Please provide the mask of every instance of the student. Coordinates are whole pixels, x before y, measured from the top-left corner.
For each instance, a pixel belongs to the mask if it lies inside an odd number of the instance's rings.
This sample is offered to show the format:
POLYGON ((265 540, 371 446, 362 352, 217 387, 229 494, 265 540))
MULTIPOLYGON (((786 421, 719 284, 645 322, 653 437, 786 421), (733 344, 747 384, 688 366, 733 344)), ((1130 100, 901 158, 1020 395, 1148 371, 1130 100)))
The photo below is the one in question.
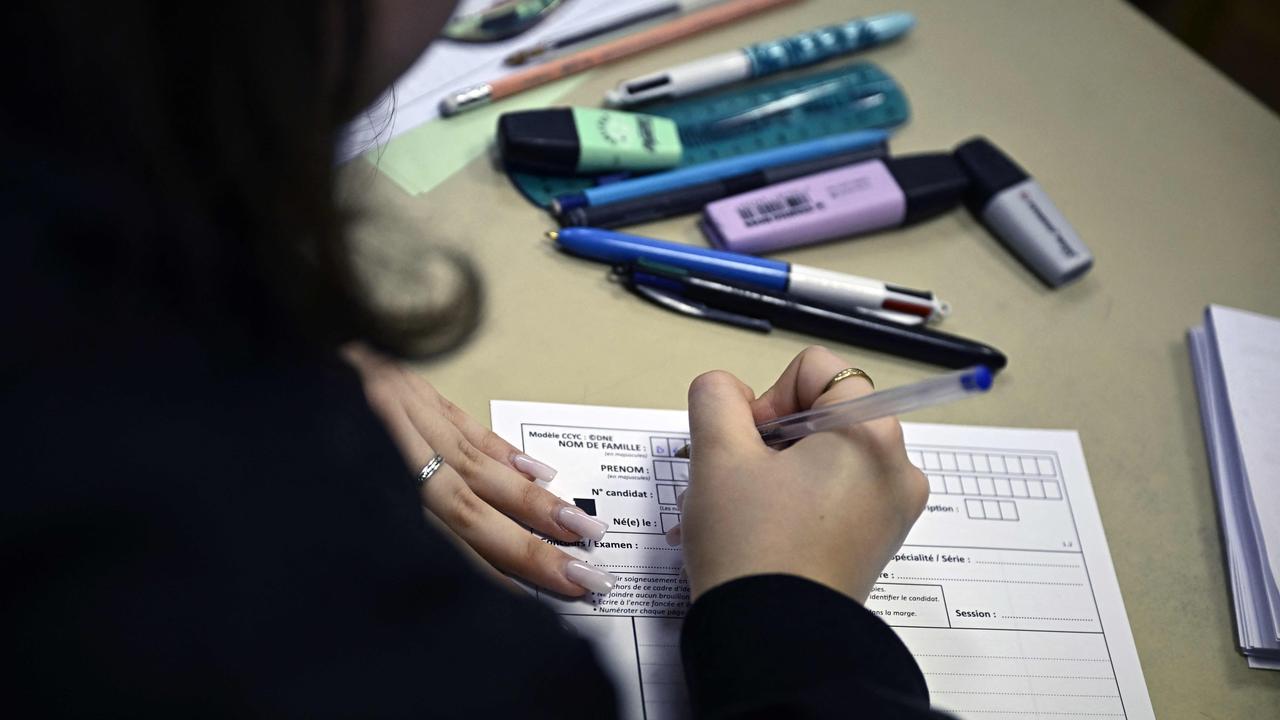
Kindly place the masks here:
MULTIPOLYGON (((599 529, 530 480, 550 470, 504 443, 391 358, 406 339, 368 306, 346 253, 345 213, 334 201, 334 149, 340 126, 418 56, 452 9, 447 4, 406 0, 181 3, 139 0, 8 2, 0 12, 3 259, 5 498, 0 508, 4 706, 58 716, 612 717, 616 697, 588 644, 501 575, 508 572, 570 597, 607 584, 608 576, 533 538, 522 525, 571 541, 599 529)), ((924 679, 900 640, 860 604, 923 507, 928 487, 907 457, 894 419, 809 437, 781 453, 763 447, 753 425, 761 420, 870 392, 858 376, 827 386, 849 363, 818 347, 802 352, 761 397, 725 371, 694 379, 688 397, 696 453, 681 528, 693 600, 681 646, 697 717, 930 717, 924 679)), ((479 285, 464 261, 441 255, 436 262, 456 280, 416 324, 428 330, 414 340, 438 350, 457 345, 476 322, 479 285)))

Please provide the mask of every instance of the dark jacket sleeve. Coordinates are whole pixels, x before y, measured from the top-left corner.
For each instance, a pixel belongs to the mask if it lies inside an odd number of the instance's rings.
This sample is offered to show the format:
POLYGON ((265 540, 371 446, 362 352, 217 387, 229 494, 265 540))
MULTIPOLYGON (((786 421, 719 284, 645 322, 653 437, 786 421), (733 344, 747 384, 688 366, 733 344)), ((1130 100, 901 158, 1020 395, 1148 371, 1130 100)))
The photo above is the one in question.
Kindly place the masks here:
POLYGON ((943 718, 930 710, 927 686, 915 661, 896 634, 876 616, 850 598, 817 583, 789 575, 764 575, 735 580, 706 592, 691 608, 682 631, 682 655, 695 717, 701 718, 943 718))
POLYGON ((0 396, 6 451, 3 501, 0 505, 0 635, 4 641, 0 704, 9 716, 324 717, 614 717, 617 700, 587 641, 566 632, 554 614, 535 600, 487 582, 444 537, 425 523, 413 479, 366 403, 355 375, 337 362, 212 367, 195 348, 167 341, 150 342, 125 358, 74 358, 67 365, 30 372, 0 396))

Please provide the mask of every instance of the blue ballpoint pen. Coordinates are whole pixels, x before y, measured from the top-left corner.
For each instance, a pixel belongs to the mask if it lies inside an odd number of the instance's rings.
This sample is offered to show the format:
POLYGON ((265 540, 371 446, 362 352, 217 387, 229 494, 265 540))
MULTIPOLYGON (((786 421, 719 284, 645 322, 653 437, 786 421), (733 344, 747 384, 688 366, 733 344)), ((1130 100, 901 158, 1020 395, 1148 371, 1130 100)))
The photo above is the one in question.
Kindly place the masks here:
POLYGON ((915 19, 910 13, 894 12, 845 22, 711 56, 626 81, 605 95, 609 106, 622 107, 648 102, 682 97, 729 84, 815 64, 831 58, 855 52, 897 39, 914 27, 915 19))
POLYGON ((838 310, 862 309, 891 314, 910 315, 935 321, 949 313, 949 306, 935 297, 932 292, 916 290, 867 278, 765 258, 664 241, 595 228, 567 227, 547 234, 561 249, 578 256, 611 264, 628 264, 643 260, 659 263, 733 283, 739 283, 769 291, 789 294, 797 299, 814 302, 838 310))
POLYGON ((590 188, 578 193, 560 196, 553 201, 552 210, 558 215, 578 207, 603 205, 661 192, 666 192, 782 165, 853 151, 887 142, 889 135, 885 130, 871 129, 838 134, 737 156, 707 162, 590 188))
MULTIPOLYGON (((986 367, 976 366, 908 385, 876 392, 854 399, 781 417, 756 425, 766 445, 774 447, 785 445, 815 433, 845 428, 879 418, 894 416, 972 396, 988 391, 993 384, 994 374, 986 367)), ((688 457, 692 446, 686 445, 675 453, 675 457, 688 457)))

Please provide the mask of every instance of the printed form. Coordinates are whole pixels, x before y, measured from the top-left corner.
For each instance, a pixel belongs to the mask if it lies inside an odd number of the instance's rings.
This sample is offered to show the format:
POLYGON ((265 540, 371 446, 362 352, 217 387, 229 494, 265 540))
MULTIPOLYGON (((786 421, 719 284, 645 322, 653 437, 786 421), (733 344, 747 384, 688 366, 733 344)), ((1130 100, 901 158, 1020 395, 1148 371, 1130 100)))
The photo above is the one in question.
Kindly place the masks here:
MULTIPOLYGON (((925 672, 934 706, 964 718, 1154 718, 1079 441, 1075 431, 1026 430, 904 423, 909 458, 928 475, 931 493, 927 507, 898 554, 885 569, 866 605, 898 633, 925 672)), ((516 446, 560 470, 548 489, 612 525, 602 542, 559 543, 566 552, 615 573, 621 579, 610 594, 573 600, 534 591, 582 634, 594 640, 603 663, 616 681, 626 717, 659 720, 688 716, 679 649, 680 625, 688 604, 680 550, 666 545, 664 533, 681 520, 675 498, 689 483, 689 463, 673 456, 689 439, 686 412, 498 401, 491 405, 493 430, 516 446)))

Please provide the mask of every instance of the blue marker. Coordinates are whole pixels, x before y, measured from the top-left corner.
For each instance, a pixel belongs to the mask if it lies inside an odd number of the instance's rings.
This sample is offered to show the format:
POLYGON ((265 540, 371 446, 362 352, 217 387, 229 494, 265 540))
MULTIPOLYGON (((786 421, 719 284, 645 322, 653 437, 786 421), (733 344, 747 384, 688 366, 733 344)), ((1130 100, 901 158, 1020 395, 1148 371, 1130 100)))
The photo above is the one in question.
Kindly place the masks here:
POLYGON ((838 310, 861 309, 911 315, 930 320, 939 319, 949 313, 949 306, 928 292, 885 283, 877 280, 764 258, 653 239, 593 228, 569 227, 547 234, 562 249, 574 255, 611 264, 627 264, 643 260, 675 267, 708 277, 777 293, 787 293, 795 298, 838 310))
POLYGON ((774 167, 857 150, 887 142, 889 135, 885 130, 872 129, 839 134, 817 139, 690 166, 586 189, 581 192, 555 198, 552 205, 553 212, 558 215, 578 207, 605 205, 661 192, 666 192, 774 167))

